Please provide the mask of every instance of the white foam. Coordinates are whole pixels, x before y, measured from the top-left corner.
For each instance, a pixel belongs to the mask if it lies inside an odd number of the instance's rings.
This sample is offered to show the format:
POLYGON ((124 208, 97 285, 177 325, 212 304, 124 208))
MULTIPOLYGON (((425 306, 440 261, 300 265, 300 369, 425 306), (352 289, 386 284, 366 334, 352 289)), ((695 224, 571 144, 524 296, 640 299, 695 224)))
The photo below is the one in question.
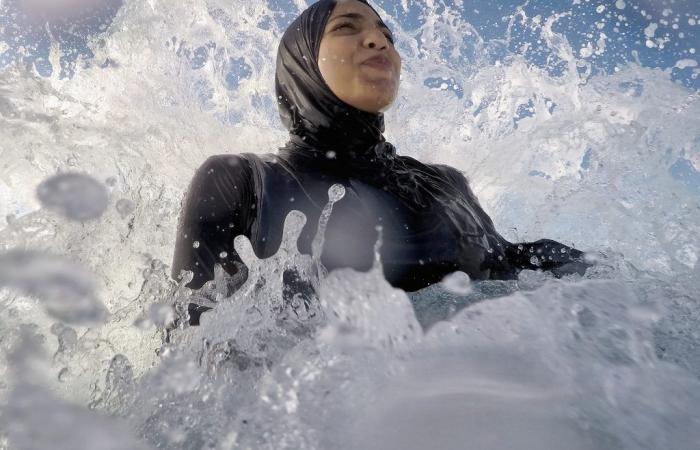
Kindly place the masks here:
POLYGON ((697 67, 698 65, 697 61, 693 59, 684 59, 677 61, 674 67, 679 69, 683 69, 691 67, 697 67))

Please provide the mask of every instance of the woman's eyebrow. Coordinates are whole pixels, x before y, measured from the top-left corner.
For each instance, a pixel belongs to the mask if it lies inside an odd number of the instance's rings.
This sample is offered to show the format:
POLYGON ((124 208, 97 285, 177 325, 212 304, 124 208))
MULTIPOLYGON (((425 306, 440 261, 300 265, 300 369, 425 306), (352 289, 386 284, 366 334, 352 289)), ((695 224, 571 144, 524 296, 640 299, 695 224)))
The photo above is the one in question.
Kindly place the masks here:
MULTIPOLYGON (((334 17, 329 20, 329 23, 337 19, 344 18, 358 20, 364 19, 364 16, 360 14, 356 13, 346 13, 348 14, 339 15, 334 17)), ((391 31, 387 25, 380 19, 376 22, 377 25, 390 31, 391 31)))

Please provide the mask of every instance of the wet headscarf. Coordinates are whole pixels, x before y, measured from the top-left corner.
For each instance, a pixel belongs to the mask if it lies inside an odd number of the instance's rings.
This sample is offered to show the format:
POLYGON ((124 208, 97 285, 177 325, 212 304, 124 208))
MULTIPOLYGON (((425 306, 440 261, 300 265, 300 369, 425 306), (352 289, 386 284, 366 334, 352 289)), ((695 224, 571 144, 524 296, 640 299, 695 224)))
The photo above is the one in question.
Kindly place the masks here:
MULTIPOLYGON (((288 143, 277 152, 297 170, 312 170, 349 176, 379 187, 394 194, 411 210, 425 213, 427 207, 445 203, 445 193, 463 197, 446 179, 442 171, 409 157, 397 156, 395 147, 384 139, 384 114, 362 111, 344 102, 336 96, 325 82, 318 66, 319 49, 326 25, 336 5, 337 0, 322 0, 312 5, 300 14, 285 31, 278 48, 275 83, 280 116, 290 135, 288 143)), ((356 0, 373 8, 366 0, 356 0)))
MULTIPOLYGON (((340 100, 331 90, 325 82, 318 66, 319 49, 326 25, 337 3, 337 0, 321 0, 308 8, 289 26, 283 36, 278 50, 276 76, 276 89, 281 120, 290 133, 290 141, 299 145, 312 147, 316 149, 335 152, 338 158, 367 156, 362 153, 383 142, 384 120, 383 114, 374 114, 357 109, 340 100)), ((371 7, 365 0, 357 0, 363 3, 371 7)))

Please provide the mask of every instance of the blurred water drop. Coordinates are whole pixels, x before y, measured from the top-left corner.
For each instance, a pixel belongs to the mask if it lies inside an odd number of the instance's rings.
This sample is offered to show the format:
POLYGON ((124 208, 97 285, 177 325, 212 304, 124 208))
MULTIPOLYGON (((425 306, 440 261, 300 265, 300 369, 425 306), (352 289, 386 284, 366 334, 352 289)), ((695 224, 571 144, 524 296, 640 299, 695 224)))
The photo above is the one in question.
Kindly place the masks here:
POLYGON ((594 312, 592 312, 589 308, 582 306, 577 305, 578 307, 574 311, 581 327, 586 328, 590 328, 594 327, 597 321, 597 318, 594 312))
POLYGON ((106 308, 97 298, 92 275, 76 263, 54 255, 14 250, 0 255, 0 287, 5 287, 17 289, 28 295, 35 297, 42 303, 47 313, 64 322, 74 324, 92 324, 104 322, 108 315, 106 308))
POLYGON ((10 448, 20 450, 50 449, 55 450, 79 450, 83 449, 100 450, 137 450, 150 448, 131 436, 126 425, 113 417, 106 417, 88 410, 82 406, 66 402, 56 397, 49 391, 42 387, 21 383, 11 394, 5 411, 7 415, 2 427, 8 432, 10 448))
POLYGON ((72 352, 76 349, 78 339, 76 331, 72 328, 66 326, 61 323, 56 323, 51 328, 52 333, 57 336, 58 343, 58 347, 55 358, 72 352))
POLYGON ((128 199, 121 199, 116 202, 115 207, 118 212, 122 218, 125 218, 131 214, 135 210, 135 206, 134 202, 128 199))
POLYGON ((164 328, 173 323, 175 319, 175 312, 172 305, 166 304, 155 304, 150 307, 149 313, 149 317, 150 321, 158 327, 164 328))
POLYGON ((53 176, 42 182, 37 188, 37 196, 43 207, 54 211, 72 220, 79 221, 93 220, 101 216, 107 207, 109 199, 107 191, 104 185, 88 175, 76 173, 66 173, 53 176))
POLYGON ((70 371, 66 366, 59 371, 57 378, 59 382, 64 382, 69 378, 70 374, 70 371))
POLYGON ((472 290, 471 282, 469 277, 465 272, 457 271, 450 274, 443 278, 441 284, 444 289, 452 293, 459 295, 464 295, 469 294, 472 290))

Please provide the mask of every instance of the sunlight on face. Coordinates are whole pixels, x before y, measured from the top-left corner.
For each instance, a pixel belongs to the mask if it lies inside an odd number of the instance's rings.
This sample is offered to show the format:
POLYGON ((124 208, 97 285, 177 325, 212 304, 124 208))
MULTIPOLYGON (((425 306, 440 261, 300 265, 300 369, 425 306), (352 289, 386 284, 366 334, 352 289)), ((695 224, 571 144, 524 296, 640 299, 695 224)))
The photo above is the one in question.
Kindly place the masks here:
POLYGON ((320 46, 318 63, 322 76, 333 93, 344 102, 356 108, 367 112, 378 113, 387 109, 397 97, 401 67, 401 59, 393 44, 393 38, 389 29, 382 25, 380 19, 369 6, 355 0, 339 0, 327 24, 320 46))

